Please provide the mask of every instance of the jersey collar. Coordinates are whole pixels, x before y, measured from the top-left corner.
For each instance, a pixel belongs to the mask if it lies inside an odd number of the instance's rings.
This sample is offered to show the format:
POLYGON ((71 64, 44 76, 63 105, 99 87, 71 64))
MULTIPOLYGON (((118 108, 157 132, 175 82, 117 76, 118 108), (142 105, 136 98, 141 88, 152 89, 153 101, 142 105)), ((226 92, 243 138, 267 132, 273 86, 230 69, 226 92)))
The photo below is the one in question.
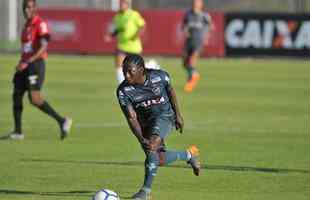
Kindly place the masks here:
POLYGON ((28 20, 27 24, 32 25, 37 24, 35 23, 39 20, 39 16, 37 15, 34 16, 34 17, 29 20, 28 20))

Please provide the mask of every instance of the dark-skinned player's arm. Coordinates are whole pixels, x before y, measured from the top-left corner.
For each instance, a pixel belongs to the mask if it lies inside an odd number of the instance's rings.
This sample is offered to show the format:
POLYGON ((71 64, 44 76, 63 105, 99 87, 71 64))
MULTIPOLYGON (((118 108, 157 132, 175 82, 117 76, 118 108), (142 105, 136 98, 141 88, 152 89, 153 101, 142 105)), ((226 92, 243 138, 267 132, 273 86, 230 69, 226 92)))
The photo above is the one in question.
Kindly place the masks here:
POLYGON ((126 107, 122 106, 121 107, 124 114, 127 120, 129 126, 132 132, 138 140, 139 141, 141 145, 148 148, 149 144, 149 140, 143 137, 142 130, 141 126, 137 118, 137 115, 131 104, 128 104, 126 107))
POLYGON ((45 35, 47 36, 42 36, 40 39, 40 46, 39 48, 29 59, 25 60, 21 60, 17 66, 16 68, 18 71, 22 71, 23 70, 31 63, 35 61, 40 58, 41 58, 42 54, 46 52, 47 50, 48 45, 49 35, 45 35))
POLYGON ((175 125, 177 130, 181 133, 183 132, 184 123, 183 118, 180 111, 177 99, 176 93, 173 87, 172 87, 170 83, 166 88, 168 93, 168 96, 170 100, 170 102, 174 111, 176 115, 176 123, 175 125))

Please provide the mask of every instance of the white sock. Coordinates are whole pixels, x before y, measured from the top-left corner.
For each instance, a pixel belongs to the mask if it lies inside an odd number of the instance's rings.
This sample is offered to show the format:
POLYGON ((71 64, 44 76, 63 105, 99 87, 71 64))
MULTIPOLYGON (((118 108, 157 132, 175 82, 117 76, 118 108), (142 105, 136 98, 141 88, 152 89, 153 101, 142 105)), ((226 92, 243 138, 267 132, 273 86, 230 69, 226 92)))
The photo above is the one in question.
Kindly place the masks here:
POLYGON ((186 151, 187 153, 187 161, 188 161, 192 158, 192 154, 188 151, 186 151))
POLYGON ((117 79, 118 83, 120 83, 125 79, 123 73, 122 69, 120 66, 118 69, 117 67, 116 76, 117 74, 117 79))
POLYGON ((151 194, 151 189, 150 188, 142 187, 142 190, 149 194, 150 192, 151 194))

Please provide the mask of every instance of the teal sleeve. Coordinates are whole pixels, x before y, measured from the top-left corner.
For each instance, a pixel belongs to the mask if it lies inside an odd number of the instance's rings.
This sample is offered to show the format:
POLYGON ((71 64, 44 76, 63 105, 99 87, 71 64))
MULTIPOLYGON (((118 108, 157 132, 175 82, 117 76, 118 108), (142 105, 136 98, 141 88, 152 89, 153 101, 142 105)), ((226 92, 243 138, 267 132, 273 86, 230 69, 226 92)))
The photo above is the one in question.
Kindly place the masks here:
POLYGON ((166 88, 169 88, 171 85, 171 80, 170 76, 166 71, 162 71, 161 75, 162 77, 162 79, 166 88))
POLYGON ((120 90, 118 90, 117 93, 117 97, 121 108, 125 115, 127 116, 127 107, 132 104, 131 103, 131 102, 128 96, 127 96, 120 90))

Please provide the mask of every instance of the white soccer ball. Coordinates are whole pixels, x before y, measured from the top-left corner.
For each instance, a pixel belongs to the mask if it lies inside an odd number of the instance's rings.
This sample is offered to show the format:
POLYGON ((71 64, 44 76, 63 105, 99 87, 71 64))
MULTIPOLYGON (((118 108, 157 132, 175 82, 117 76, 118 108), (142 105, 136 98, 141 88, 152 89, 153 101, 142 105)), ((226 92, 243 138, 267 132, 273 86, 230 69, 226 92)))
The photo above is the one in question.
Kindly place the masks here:
POLYGON ((117 193, 111 190, 107 189, 102 189, 96 193, 93 197, 92 200, 120 200, 120 199, 117 193))

